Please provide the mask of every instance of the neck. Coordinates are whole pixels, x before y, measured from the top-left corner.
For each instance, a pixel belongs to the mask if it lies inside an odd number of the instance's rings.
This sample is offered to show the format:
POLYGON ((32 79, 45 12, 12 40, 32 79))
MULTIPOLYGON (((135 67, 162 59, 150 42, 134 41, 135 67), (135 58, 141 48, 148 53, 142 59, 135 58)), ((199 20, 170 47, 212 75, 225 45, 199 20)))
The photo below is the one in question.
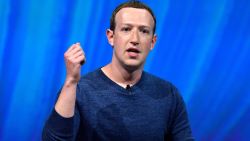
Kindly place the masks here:
POLYGON ((102 70, 105 74, 108 77, 113 81, 119 85, 125 88, 128 85, 133 85, 139 81, 141 77, 142 73, 142 69, 138 69, 133 71, 127 69, 121 66, 110 63, 111 64, 109 64, 102 68, 102 70))

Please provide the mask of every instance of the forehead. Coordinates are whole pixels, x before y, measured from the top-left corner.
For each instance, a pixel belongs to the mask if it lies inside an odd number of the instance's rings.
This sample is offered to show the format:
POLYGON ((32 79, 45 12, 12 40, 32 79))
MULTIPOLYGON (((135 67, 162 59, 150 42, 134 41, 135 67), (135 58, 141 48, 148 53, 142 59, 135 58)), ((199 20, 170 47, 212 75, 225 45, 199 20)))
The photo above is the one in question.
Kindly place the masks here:
POLYGON ((154 25, 154 20, 152 16, 146 9, 132 8, 122 8, 116 15, 115 20, 117 25, 122 24, 130 24, 134 25, 143 26, 153 27, 154 25))

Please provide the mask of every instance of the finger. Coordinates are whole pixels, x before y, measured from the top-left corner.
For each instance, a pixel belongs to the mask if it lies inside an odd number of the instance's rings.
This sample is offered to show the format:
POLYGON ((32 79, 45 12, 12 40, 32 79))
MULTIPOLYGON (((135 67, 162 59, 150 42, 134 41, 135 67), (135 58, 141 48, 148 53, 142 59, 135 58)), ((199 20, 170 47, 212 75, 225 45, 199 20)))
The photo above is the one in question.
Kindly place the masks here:
POLYGON ((85 54, 83 50, 80 50, 78 51, 72 55, 70 56, 74 59, 82 55, 85 56, 85 54))
POLYGON ((76 62, 81 64, 82 66, 86 61, 86 59, 84 55, 82 55, 78 56, 75 60, 76 62))
POLYGON ((68 53, 71 55, 74 55, 78 53, 79 52, 83 52, 82 48, 78 45, 76 45, 76 47, 70 51, 72 52, 68 53))
POLYGON ((72 57, 76 58, 82 55, 86 56, 85 55, 84 53, 81 49, 80 51, 76 52, 72 57))
POLYGON ((68 49, 66 52, 68 52, 68 53, 72 51, 76 46, 76 44, 72 44, 68 49))
POLYGON ((67 58, 68 58, 73 54, 71 53, 74 48, 76 48, 75 44, 73 44, 69 47, 71 48, 67 48, 69 49, 64 53, 64 57, 67 58))
POLYGON ((66 51, 69 53, 75 49, 77 48, 81 48, 81 46, 79 42, 76 43, 71 45, 70 48, 66 51))
POLYGON ((82 65, 86 63, 86 57, 84 51, 83 53, 83 58, 84 56, 83 60, 81 60, 80 64, 82 65))
POLYGON ((77 43, 76 44, 77 47, 75 48, 79 48, 83 53, 85 56, 85 53, 79 42, 77 43))
POLYGON ((76 43, 75 45, 76 47, 72 49, 71 53, 72 52, 74 54, 80 51, 80 50, 83 51, 82 47, 81 47, 80 43, 76 43))
MULTIPOLYGON (((70 56, 71 57, 67 59, 69 60, 73 63, 79 63, 79 61, 77 61, 80 56, 80 59, 83 55, 84 60, 86 60, 85 57, 85 56, 82 51, 80 52, 77 53, 77 54, 70 56)), ((86 61, 84 61, 84 62, 85 62, 86 61)))

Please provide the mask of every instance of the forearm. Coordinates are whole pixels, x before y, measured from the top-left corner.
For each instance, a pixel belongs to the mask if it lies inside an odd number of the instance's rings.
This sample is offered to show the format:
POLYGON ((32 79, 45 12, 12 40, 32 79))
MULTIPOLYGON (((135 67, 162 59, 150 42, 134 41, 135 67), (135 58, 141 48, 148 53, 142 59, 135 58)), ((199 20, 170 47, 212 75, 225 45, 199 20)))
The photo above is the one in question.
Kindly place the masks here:
POLYGON ((61 140, 64 141, 68 140, 72 140, 76 137, 78 126, 78 124, 73 124, 79 122, 79 116, 77 107, 75 106, 76 100, 76 91, 77 83, 75 82, 70 81, 66 77, 66 80, 60 92, 58 99, 52 112, 44 127, 42 136, 42 140, 47 141, 61 140))
POLYGON ((57 113, 63 117, 67 118, 72 117, 73 117, 75 109, 76 93, 76 91, 77 83, 69 79, 66 79, 66 80, 59 96, 57 101, 55 105, 55 109, 57 113))

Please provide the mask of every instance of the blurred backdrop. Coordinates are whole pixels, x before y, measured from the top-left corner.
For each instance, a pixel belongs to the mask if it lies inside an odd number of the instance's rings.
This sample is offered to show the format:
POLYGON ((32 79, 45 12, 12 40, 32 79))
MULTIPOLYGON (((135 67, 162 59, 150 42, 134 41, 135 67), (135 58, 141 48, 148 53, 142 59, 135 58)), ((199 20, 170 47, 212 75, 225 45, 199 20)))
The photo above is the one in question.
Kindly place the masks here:
MULTIPOLYGON (((249 140, 250 126, 249 122, 250 116, 250 0, 148 0, 144 2, 151 6, 157 18, 157 30, 158 40, 155 48, 150 54, 145 66, 145 70, 173 83, 178 87, 185 100, 188 109, 190 121, 196 140, 208 141, 249 140)), ((57 0, 0 0, 0 141, 19 141, 40 140, 43 126, 55 102, 57 93, 64 81, 65 71, 63 54, 72 43, 80 42, 86 53, 87 61, 82 70, 82 75, 103 66, 111 60, 112 50, 107 41, 105 34, 106 29, 109 28, 109 19, 114 8, 124 0, 57 0)))

